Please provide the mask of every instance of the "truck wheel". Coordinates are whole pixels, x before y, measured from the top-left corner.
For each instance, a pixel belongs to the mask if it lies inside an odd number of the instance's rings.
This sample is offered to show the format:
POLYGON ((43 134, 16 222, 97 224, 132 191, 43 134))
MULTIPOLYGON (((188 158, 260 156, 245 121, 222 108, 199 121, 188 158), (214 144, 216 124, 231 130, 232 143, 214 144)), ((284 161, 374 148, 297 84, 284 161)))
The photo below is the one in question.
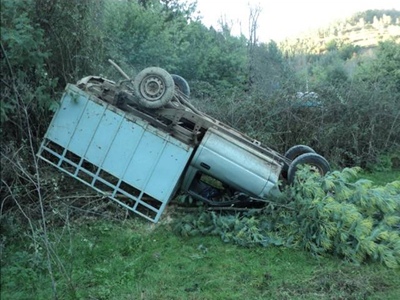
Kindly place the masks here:
MULTIPOLYGON (((293 160, 299 156, 306 153, 315 153, 315 152, 311 147, 304 145, 297 145, 288 149, 284 155, 286 159, 293 160)), ((287 179, 289 166, 288 164, 284 164, 282 170, 281 175, 282 173, 283 178, 287 179)))
POLYGON ((310 166, 313 171, 318 172, 322 176, 326 174, 326 173, 330 171, 330 166, 328 162, 325 158, 318 154, 314 153, 306 153, 299 156, 295 159, 292 162, 289 167, 288 174, 288 180, 289 184, 293 184, 298 166, 301 165, 306 164, 310 166))
POLYGON ((173 97, 174 93, 174 81, 171 75, 165 70, 161 68, 155 67, 150 67, 141 71, 135 78, 133 83, 135 95, 139 98, 139 104, 144 107, 154 109, 162 107, 168 103, 173 97))
POLYGON ((178 75, 174 74, 171 74, 172 77, 174 81, 175 87, 181 92, 188 98, 190 97, 190 89, 189 85, 186 80, 182 77, 178 75))

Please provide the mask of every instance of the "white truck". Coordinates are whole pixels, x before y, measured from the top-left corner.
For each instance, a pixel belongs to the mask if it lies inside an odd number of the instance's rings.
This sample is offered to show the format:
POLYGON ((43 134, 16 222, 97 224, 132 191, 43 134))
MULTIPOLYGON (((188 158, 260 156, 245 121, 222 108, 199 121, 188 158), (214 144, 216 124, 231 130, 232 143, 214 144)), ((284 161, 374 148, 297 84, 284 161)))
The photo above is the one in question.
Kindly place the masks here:
POLYGON ((283 155, 221 122, 197 110, 189 101, 190 89, 185 79, 157 67, 146 68, 131 80, 119 67, 115 66, 127 79, 117 83, 97 76, 85 77, 77 83, 68 85, 40 147, 38 154, 40 158, 152 222, 157 222, 169 201, 180 191, 185 193, 212 206, 227 206, 246 205, 250 201, 265 199, 273 193, 279 193, 278 181, 293 183, 298 165, 307 164, 322 175, 330 171, 329 163, 312 149, 303 145, 294 146, 283 155))

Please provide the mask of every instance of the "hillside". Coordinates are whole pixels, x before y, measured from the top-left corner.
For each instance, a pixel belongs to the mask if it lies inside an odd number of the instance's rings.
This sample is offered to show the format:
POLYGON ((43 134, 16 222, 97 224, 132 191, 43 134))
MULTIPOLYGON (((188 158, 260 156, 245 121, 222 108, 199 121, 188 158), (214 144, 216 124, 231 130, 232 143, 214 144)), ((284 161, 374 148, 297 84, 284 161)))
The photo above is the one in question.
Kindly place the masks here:
POLYGON ((296 52, 300 51, 310 53, 323 53, 329 48, 329 44, 333 41, 338 45, 350 44, 354 46, 358 46, 362 48, 372 48, 377 46, 379 42, 387 40, 393 40, 400 45, 400 11, 394 10, 368 10, 368 11, 357 13, 350 17, 342 20, 335 21, 325 28, 321 28, 304 33, 296 38, 288 39, 281 43, 281 48, 290 52, 296 52))

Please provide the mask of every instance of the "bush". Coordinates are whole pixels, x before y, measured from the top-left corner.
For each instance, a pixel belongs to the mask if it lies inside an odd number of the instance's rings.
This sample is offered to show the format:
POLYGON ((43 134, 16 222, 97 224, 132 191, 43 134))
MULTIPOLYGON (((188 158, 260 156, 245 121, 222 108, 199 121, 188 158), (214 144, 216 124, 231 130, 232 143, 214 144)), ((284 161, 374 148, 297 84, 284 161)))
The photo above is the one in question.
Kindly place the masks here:
POLYGON ((219 215, 214 212, 202 212, 197 215, 186 215, 177 223, 176 228, 181 234, 209 234, 220 235, 224 241, 237 243, 244 246, 260 245, 264 246, 273 245, 282 245, 304 249, 317 256, 329 253, 346 259, 356 263, 361 263, 369 259, 381 262, 391 268, 400 267, 400 180, 390 183, 383 187, 374 187, 371 181, 362 179, 354 181, 359 169, 345 169, 341 172, 335 171, 323 177, 311 172, 309 168, 305 167, 299 171, 294 185, 287 188, 279 199, 268 201, 266 208, 261 211, 250 211, 241 215, 219 215))
POLYGON ((19 142, 27 138, 27 134, 26 130, 27 126, 26 121, 31 120, 34 127, 34 133, 42 133, 43 129, 40 124, 39 120, 43 122, 47 119, 46 112, 55 105, 55 100, 52 98, 54 89, 57 83, 57 79, 49 77, 45 67, 46 61, 50 56, 50 52, 46 48, 44 34, 43 30, 35 24, 29 14, 31 10, 34 10, 34 2, 27 0, 25 1, 3 1, 2 5, 1 20, 2 33, 1 38, 1 49, 2 53, 1 66, 2 74, 3 78, 1 82, 1 134, 3 139, 10 140, 14 140, 19 142))

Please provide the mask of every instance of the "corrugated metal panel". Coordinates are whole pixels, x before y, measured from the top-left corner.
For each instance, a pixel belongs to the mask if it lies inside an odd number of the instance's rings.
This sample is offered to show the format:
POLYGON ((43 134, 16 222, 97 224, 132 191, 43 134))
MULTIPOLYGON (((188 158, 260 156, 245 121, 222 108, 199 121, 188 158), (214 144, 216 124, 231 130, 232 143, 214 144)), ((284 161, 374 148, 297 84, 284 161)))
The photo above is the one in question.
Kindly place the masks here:
POLYGON ((154 222, 158 221, 166 205, 178 187, 178 183, 191 155, 193 148, 139 119, 134 118, 124 112, 112 107, 96 98, 90 96, 73 85, 68 85, 60 106, 53 118, 38 153, 40 158, 111 198, 132 211, 154 222))

